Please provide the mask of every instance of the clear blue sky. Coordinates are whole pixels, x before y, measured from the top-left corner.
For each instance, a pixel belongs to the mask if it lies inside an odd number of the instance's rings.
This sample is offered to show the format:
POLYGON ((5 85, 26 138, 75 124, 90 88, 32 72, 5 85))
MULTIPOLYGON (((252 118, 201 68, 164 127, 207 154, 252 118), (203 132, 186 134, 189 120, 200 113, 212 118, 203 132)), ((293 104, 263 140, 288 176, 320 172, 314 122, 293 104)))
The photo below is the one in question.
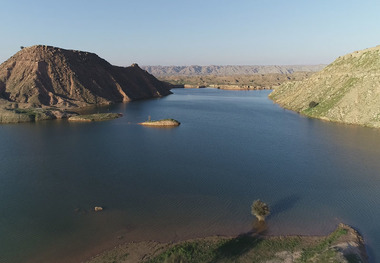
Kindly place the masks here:
POLYGON ((380 44, 380 0, 374 0, 335 0, 186 0, 87 0, 46 1, 42 0, 1 0, 0 17, 0 62, 4 61, 19 50, 20 46, 43 44, 93 52, 115 65, 129 65, 134 62, 145 65, 269 65, 330 63, 340 55, 380 44))

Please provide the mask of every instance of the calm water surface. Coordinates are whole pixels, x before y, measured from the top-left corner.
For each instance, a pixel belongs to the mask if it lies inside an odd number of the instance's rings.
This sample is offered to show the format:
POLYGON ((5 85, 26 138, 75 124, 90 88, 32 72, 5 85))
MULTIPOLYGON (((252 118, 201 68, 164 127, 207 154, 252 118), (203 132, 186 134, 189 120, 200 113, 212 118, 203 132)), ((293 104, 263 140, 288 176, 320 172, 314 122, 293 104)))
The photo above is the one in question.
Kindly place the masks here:
POLYGON ((227 91, 212 89, 178 89, 171 95, 162 99, 135 102, 97 109, 97 111, 123 112, 124 117, 113 121, 94 123, 70 123, 64 120, 0 126, 0 262, 55 262, 80 261, 93 254, 122 242, 148 240, 170 241, 218 234, 233 235, 251 230, 253 217, 249 214, 252 200, 259 198, 271 204, 272 214, 268 219, 268 234, 325 234, 334 229, 340 221, 357 227, 365 237, 372 263, 380 258, 380 130, 336 124, 306 118, 275 105, 267 97, 269 91, 227 91), (147 128, 135 124, 149 117, 155 119, 171 117, 183 123, 178 128, 168 129, 147 128), (94 206, 102 206, 106 209, 100 213, 91 212, 94 206))

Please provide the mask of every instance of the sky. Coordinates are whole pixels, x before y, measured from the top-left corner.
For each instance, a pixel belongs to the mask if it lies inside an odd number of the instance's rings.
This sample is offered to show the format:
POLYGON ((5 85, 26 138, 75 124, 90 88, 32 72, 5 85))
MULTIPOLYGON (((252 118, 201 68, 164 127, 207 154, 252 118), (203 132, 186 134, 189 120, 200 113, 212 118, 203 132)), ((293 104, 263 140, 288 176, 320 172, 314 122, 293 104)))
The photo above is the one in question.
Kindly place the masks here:
POLYGON ((29 46, 39 44, 92 52, 97 54, 114 65, 125 66, 135 63, 142 65, 285 65, 308 64, 328 64, 340 56, 354 51, 380 45, 380 1, 376 0, 286 0, 113 0, 67 0, 63 1, 49 0, 1 0, 0 17, 0 64, 20 50, 20 46, 29 46))

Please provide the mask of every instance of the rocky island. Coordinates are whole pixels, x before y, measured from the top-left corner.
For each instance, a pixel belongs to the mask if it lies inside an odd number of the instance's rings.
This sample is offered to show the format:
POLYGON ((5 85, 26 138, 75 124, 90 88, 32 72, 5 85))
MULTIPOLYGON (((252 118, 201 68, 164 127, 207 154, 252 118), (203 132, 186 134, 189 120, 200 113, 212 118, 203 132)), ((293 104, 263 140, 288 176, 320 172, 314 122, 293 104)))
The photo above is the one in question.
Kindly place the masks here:
POLYGON ((165 127, 175 127, 180 125, 180 122, 176 120, 172 119, 163 119, 159 120, 150 120, 143 122, 139 123, 140 125, 147 126, 165 127))
POLYGON ((59 48, 41 45, 24 48, 0 65, 0 123, 12 123, 43 120, 49 119, 73 117, 72 110, 93 105, 103 105, 113 103, 161 97, 171 94, 167 84, 157 79, 152 75, 143 70, 136 64, 129 67, 122 67, 114 66, 93 53, 59 48))
POLYGON ((94 114, 82 115, 73 116, 68 118, 69 121, 82 122, 86 122, 101 121, 110 120, 122 117, 123 115, 120 113, 98 113, 94 114))
POLYGON ((355 124, 372 127, 380 128, 380 46, 354 52, 340 57, 322 70, 304 81, 283 83, 268 96, 274 101, 284 108, 296 111, 307 116, 335 122, 350 124, 355 124))

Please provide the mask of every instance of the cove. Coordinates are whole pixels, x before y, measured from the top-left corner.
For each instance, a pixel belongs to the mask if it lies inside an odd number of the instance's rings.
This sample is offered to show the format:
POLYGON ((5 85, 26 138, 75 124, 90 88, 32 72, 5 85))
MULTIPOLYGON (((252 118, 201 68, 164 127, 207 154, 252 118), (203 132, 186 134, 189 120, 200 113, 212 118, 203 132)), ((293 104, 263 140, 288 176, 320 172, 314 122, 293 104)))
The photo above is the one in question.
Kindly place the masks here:
POLYGON ((97 109, 93 111, 122 113, 124 117, 106 122, 74 123, 63 120, 0 126, 0 262, 79 262, 103 250, 124 242, 148 240, 173 241, 219 234, 234 235, 251 230, 253 218, 250 214, 250 206, 253 200, 260 198, 271 206, 273 212, 268 218, 268 234, 300 234, 321 235, 330 233, 340 221, 353 226, 363 234, 373 263, 380 257, 380 226, 377 220, 380 216, 380 139, 380 130, 332 123, 307 118, 279 107, 267 98, 269 91, 232 91, 212 89, 174 89, 174 94, 160 99, 133 102, 97 109), (147 120, 149 115, 154 119, 172 118, 181 121, 181 126, 170 129, 144 127, 136 123, 147 120), (91 210, 96 206, 103 206, 105 210, 97 214, 91 210))

